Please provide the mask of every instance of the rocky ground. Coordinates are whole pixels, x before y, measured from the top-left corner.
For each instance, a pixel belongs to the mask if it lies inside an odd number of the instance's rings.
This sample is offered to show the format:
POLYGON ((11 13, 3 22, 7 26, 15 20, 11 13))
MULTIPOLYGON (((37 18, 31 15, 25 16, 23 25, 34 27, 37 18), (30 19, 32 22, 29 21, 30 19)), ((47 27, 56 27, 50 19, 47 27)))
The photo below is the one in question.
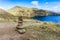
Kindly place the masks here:
POLYGON ((23 27, 24 27, 26 31, 27 32, 23 34, 19 34, 16 30, 17 23, 15 22, 0 22, 0 40, 60 40, 60 24, 57 24, 45 22, 44 24, 44 22, 32 21, 28 22, 30 21, 26 22, 24 22, 23 27))

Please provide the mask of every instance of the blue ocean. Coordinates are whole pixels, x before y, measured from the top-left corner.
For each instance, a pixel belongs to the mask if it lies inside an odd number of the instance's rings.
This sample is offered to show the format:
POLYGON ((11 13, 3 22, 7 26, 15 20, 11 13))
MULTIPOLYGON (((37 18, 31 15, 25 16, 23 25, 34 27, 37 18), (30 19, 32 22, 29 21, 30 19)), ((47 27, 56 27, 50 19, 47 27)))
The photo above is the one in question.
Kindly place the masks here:
POLYGON ((60 23, 60 16, 36 16, 32 18, 38 20, 45 22, 49 22, 60 23))

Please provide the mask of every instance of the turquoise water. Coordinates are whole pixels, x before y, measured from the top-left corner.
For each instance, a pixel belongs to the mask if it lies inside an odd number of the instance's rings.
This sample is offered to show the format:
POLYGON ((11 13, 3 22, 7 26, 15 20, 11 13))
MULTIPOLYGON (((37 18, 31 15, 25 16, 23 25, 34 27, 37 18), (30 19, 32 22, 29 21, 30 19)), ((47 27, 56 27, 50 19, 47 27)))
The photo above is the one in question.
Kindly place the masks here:
POLYGON ((36 16, 32 18, 35 19, 42 21, 47 22, 49 22, 60 23, 60 16, 36 16))

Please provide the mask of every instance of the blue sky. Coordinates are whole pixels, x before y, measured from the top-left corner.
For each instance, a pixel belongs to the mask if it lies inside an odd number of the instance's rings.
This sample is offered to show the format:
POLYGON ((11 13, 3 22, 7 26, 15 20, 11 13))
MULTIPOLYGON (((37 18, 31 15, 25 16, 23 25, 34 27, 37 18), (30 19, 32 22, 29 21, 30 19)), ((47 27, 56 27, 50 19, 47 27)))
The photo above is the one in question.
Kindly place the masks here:
POLYGON ((8 9, 13 7, 17 5, 20 6, 22 6, 32 8, 37 8, 47 10, 58 12, 60 11, 60 0, 0 0, 0 8, 4 9, 8 9))

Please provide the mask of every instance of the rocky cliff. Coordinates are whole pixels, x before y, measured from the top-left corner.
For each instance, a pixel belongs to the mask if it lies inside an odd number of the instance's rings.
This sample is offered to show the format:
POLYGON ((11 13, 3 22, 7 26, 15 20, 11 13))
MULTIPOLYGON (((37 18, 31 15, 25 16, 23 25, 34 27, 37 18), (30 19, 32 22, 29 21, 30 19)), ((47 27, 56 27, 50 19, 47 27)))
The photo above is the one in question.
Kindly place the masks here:
POLYGON ((34 12, 32 8, 29 8, 16 6, 8 10, 8 12, 15 16, 19 16, 30 17, 34 16, 34 12))
POLYGON ((13 18, 14 21, 18 19, 17 18, 20 16, 23 16, 25 18, 30 18, 36 16, 49 16, 54 15, 55 16, 60 15, 60 14, 53 12, 45 10, 34 8, 29 8, 17 6, 14 7, 9 9, 5 11, 6 10, 0 9, 0 20, 12 20, 13 18))
POLYGON ((29 8, 17 6, 14 7, 8 10, 8 12, 15 16, 22 16, 27 17, 40 16, 46 16, 51 15, 49 16, 53 15, 55 16, 56 15, 60 15, 60 14, 46 10, 39 9, 35 8, 29 8))
POLYGON ((59 16, 60 14, 58 13, 46 10, 38 9, 40 10, 36 10, 35 12, 35 16, 59 16))

